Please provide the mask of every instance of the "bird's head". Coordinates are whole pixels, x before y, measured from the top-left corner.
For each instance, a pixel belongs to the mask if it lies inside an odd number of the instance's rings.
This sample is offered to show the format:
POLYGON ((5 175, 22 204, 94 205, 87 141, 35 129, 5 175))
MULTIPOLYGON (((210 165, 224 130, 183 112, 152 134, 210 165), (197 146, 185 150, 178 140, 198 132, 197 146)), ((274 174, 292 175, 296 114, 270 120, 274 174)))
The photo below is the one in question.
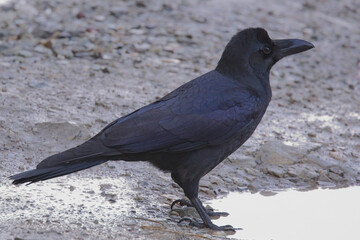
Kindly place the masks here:
POLYGON ((313 44, 303 40, 295 39, 291 39, 273 40, 269 37, 267 32, 262 28, 249 28, 237 33, 230 41, 227 45, 217 66, 217 70, 235 76, 241 72, 248 71, 248 70, 252 71, 256 74, 268 74, 272 66, 278 61, 284 57, 308 50, 314 47, 313 44))

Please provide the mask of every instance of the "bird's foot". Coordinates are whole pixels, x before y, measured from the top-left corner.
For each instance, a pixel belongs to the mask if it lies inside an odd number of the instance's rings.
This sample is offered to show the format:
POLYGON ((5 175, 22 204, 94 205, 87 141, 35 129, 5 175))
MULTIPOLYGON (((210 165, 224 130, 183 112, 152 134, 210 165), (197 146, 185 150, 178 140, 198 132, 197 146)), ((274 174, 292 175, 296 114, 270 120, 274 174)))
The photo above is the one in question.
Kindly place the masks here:
MULTIPOLYGON (((216 218, 216 219, 220 217, 225 217, 229 215, 229 213, 225 212, 216 212, 212 209, 205 208, 206 213, 210 216, 208 217, 216 218)), ((183 199, 180 199, 173 201, 171 205, 171 209, 173 209, 173 208, 177 203, 181 206, 194 207, 192 203, 188 200, 183 199)))
POLYGON ((171 205, 171 210, 172 210, 174 206, 175 206, 178 202, 180 206, 194 207, 193 206, 193 204, 188 200, 182 199, 178 199, 174 201, 173 201, 171 205))
POLYGON ((220 226, 214 225, 216 224, 207 225, 203 223, 201 223, 193 219, 186 217, 181 219, 180 219, 178 223, 180 223, 184 221, 188 221, 189 222, 189 226, 193 226, 199 228, 209 228, 216 231, 229 231, 236 232, 236 230, 242 230, 242 228, 235 228, 230 225, 220 226))

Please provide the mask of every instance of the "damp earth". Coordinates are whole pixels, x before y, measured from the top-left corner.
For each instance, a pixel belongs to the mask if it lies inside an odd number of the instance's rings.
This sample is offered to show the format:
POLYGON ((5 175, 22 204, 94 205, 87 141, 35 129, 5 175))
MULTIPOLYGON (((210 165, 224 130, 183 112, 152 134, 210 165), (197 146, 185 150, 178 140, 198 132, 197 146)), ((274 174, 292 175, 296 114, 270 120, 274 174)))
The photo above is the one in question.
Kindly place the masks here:
MULTIPOLYGON (((245 192, 243 204, 252 205, 245 201, 247 194, 268 191, 327 189, 338 189, 360 184, 360 27, 359 1, 353 0, 306 1, 264 0, 260 1, 212 0, 89 1, 1 0, 0 7, 0 239, 224 239, 229 238, 246 239, 240 231, 233 235, 176 224, 183 215, 197 217, 192 209, 178 207, 170 212, 171 201, 184 197, 181 189, 173 183, 169 174, 160 172, 147 163, 110 162, 72 175, 26 186, 13 186, 8 179, 10 175, 33 168, 45 157, 74 146, 88 139, 113 120, 155 100, 184 83, 214 68, 226 43, 239 30, 249 27, 264 27, 272 38, 302 38, 316 45, 313 50, 282 60, 271 71, 272 101, 261 123, 251 138, 237 151, 201 180, 200 197, 207 205, 212 200, 245 192)), ((237 225, 230 217, 224 217, 222 223, 237 225)), ((231 216, 242 217, 242 213, 232 209, 231 216)), ((343 199, 338 204, 345 207, 347 202, 343 199)))

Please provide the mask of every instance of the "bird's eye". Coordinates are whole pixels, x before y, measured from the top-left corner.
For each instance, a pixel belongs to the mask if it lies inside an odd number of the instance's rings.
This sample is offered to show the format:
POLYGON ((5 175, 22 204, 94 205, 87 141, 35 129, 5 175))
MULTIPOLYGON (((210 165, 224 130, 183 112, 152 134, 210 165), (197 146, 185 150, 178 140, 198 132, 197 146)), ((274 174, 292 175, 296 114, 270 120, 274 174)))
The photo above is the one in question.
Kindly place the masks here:
POLYGON ((267 46, 265 46, 261 49, 262 53, 263 53, 267 55, 271 53, 271 49, 267 46))

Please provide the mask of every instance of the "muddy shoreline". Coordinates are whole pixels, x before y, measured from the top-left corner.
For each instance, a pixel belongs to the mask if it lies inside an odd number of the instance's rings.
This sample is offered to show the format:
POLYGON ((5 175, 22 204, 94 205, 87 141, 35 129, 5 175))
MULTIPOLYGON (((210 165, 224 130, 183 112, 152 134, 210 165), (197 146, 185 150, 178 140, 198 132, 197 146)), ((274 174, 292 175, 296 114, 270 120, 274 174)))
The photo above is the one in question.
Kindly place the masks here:
POLYGON ((183 211, 170 212, 169 208, 171 201, 183 197, 182 191, 172 181, 169 174, 160 172, 148 163, 111 162, 72 175, 28 186, 12 186, 7 176, 32 168, 45 157, 83 142, 115 119, 157 99, 182 84, 214 68, 226 43, 238 30, 252 26, 265 27, 272 38, 302 38, 314 43, 315 49, 293 58, 285 59, 276 65, 271 73, 272 101, 261 123, 251 138, 237 151, 201 180, 199 197, 205 202, 233 191, 274 191, 290 189, 307 190, 318 188, 337 188, 360 184, 360 64, 359 3, 353 0, 312 3, 305 1, 223 1, 216 0, 180 1, 79 1, 52 2, 36 0, 32 1, 11 1, 0 6, 0 189, 0 239, 211 239, 232 238, 221 233, 195 229, 177 224, 183 211))

